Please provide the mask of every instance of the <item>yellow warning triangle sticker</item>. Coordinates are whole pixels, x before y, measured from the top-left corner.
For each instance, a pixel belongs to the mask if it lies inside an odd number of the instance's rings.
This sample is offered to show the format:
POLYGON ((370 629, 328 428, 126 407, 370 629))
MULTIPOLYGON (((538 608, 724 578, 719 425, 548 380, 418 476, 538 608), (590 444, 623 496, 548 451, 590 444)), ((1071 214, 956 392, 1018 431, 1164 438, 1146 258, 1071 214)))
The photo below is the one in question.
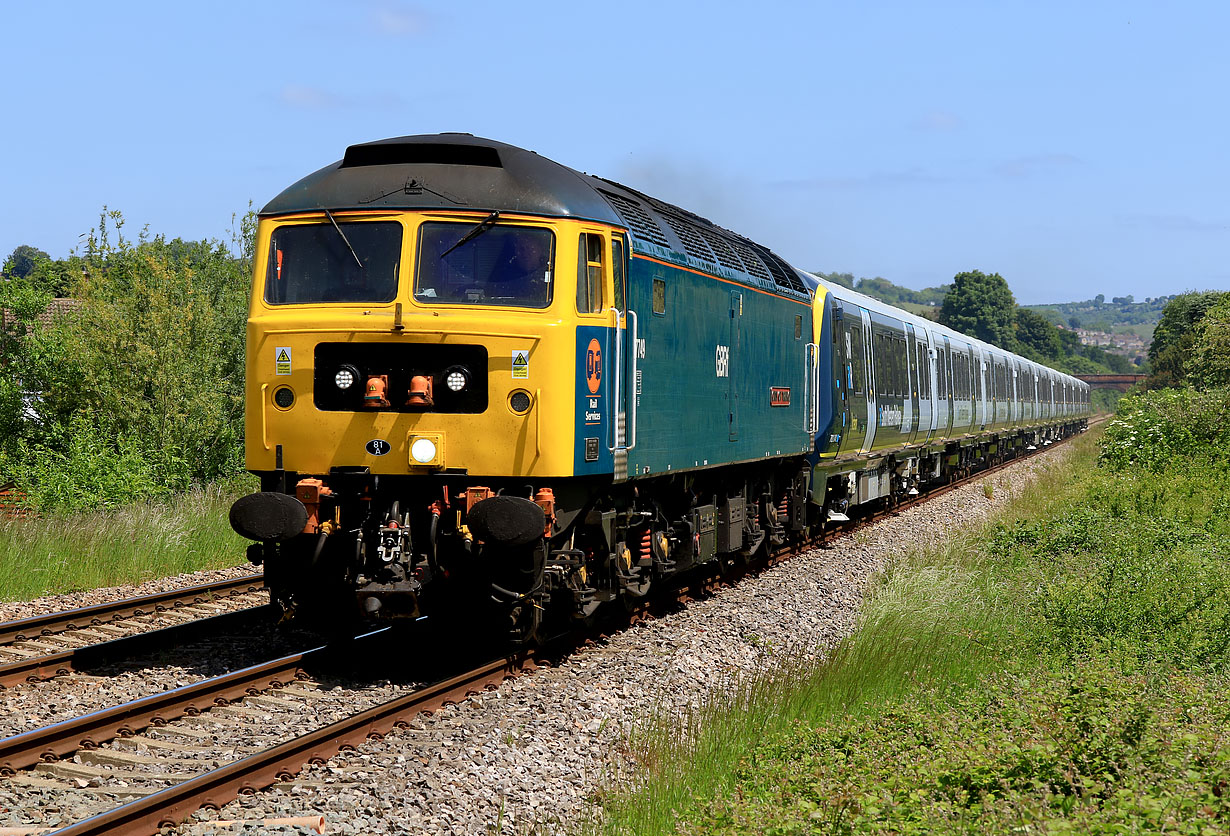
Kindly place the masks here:
POLYGON ((289 362, 290 359, 285 349, 282 349, 277 358, 277 362, 289 362))
POLYGON ((527 360, 525 354, 519 353, 516 358, 514 362, 515 365, 526 365, 528 361, 527 360))

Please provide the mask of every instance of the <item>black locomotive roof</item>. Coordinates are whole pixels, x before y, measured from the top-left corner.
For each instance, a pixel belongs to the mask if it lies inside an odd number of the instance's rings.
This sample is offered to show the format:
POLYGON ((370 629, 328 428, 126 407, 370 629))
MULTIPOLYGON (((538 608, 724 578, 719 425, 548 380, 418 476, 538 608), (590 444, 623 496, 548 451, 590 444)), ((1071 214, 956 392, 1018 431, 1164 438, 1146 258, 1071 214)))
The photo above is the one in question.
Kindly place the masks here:
POLYGON ((587 175, 521 148, 464 133, 408 136, 349 146, 343 159, 306 176, 274 198, 259 213, 264 217, 328 209, 456 210, 501 211, 592 220, 628 228, 636 250, 717 274, 757 287, 806 298, 805 275, 760 245, 682 209, 610 181, 587 175))
POLYGON ((510 145, 465 134, 446 134, 397 137, 348 147, 343 159, 313 173, 286 189, 260 211, 264 216, 328 209, 468 209, 576 217, 622 225, 620 219, 580 173, 532 152, 510 145))

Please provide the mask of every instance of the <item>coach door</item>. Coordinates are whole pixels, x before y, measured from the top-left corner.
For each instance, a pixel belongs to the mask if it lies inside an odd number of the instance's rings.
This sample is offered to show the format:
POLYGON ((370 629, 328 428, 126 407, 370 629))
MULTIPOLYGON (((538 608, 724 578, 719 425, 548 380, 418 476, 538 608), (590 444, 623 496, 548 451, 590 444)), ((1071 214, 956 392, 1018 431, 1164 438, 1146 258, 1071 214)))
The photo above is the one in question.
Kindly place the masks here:
POLYGON ((951 435, 953 415, 953 401, 951 361, 951 347, 948 337, 942 335, 937 338, 936 359, 936 397, 935 402, 938 413, 936 424, 940 437, 946 438, 951 435))
POLYGON ((861 449, 866 432, 867 393, 864 363, 861 315, 857 307, 834 306, 835 352, 839 359, 837 374, 839 391, 842 397, 840 407, 840 439, 839 452, 847 453, 861 449))
POLYGON ((866 432, 860 452, 866 453, 872 449, 877 428, 877 383, 874 378, 874 365, 872 356, 873 346, 871 320, 869 312, 860 308, 861 318, 862 352, 862 360, 864 365, 866 400, 866 411, 865 420, 866 432))
POLYGON ((907 359, 908 379, 906 383, 905 401, 904 405, 906 412, 903 431, 907 433, 907 443, 915 442, 920 426, 920 399, 922 387, 921 376, 924 361, 920 355, 914 325, 905 323, 905 342, 904 347, 907 359))

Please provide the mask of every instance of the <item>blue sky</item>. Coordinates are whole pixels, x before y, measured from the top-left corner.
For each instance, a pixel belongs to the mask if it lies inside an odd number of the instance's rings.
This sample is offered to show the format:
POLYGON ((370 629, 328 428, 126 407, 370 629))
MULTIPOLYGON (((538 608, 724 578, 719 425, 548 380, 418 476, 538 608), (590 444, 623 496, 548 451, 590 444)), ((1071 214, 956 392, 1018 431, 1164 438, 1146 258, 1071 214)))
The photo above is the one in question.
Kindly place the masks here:
POLYGON ((1133 294, 1138 299, 1191 289, 1230 288, 1230 4, 1101 2, 904 3, 562 2, 282 2, 194 4, 122 2, 112 3, 4 3, 0 11, 5 36, 0 185, 0 259, 22 243, 67 256, 106 206, 124 212, 127 228, 193 239, 228 236, 232 215, 262 205, 297 178, 341 157, 348 144, 407 134, 464 131, 526 147, 575 168, 624 182, 758 240, 802 268, 883 277, 914 288, 938 284, 967 268, 1000 272, 1025 304, 1133 294))

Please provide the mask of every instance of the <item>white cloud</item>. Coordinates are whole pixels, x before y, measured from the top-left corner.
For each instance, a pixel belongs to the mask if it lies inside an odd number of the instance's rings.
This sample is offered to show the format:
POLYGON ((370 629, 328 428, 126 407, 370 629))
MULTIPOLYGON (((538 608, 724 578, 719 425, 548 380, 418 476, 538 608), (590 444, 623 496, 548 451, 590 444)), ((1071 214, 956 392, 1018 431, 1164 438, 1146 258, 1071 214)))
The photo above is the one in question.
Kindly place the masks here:
POLYGON ((923 114, 910 123, 910 127, 917 131, 940 133, 949 133, 957 131, 964 127, 964 122, 958 115, 950 111, 942 109, 933 109, 923 114))
POLYGON ((395 37, 419 35, 428 29, 430 22, 429 14, 414 5, 394 0, 386 0, 370 4, 370 17, 377 30, 382 34, 395 37))
POLYGON ((1147 229, 1165 231, 1192 232, 1230 232, 1230 222, 1200 220, 1187 215, 1165 214, 1130 214, 1116 217, 1116 222, 1121 226, 1133 229, 1147 229))
POLYGON ((346 105, 345 100, 329 91, 311 86, 310 85, 287 85, 282 88, 280 95, 282 102, 293 107, 305 109, 335 109, 346 105))
POLYGON ((1032 176, 1036 174, 1044 174, 1079 165, 1083 163, 1081 159, 1073 155, 1065 153, 1042 153, 1020 157, 997 164, 994 168, 994 172, 1002 177, 1015 178, 1020 178, 1032 176))

